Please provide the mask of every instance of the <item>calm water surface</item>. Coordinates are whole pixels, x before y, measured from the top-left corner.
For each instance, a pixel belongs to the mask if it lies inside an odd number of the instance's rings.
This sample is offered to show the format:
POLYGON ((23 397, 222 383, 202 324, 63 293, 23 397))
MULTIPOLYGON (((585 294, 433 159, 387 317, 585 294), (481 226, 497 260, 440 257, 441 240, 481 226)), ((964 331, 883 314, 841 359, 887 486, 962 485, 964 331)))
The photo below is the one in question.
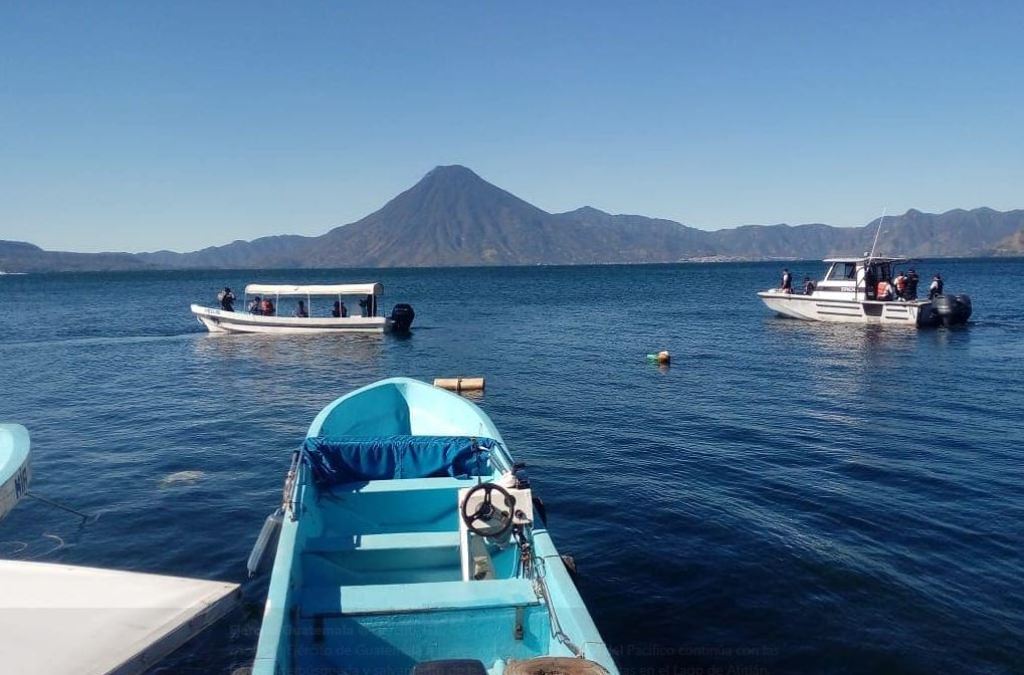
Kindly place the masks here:
MULTIPOLYGON (((966 329, 928 331, 802 323, 774 318, 753 293, 776 282, 779 266, 759 264, 380 271, 222 272, 0 276, 0 419, 28 425, 33 439, 35 491, 101 516, 85 525, 41 503, 25 501, 0 526, 0 556, 242 581, 246 606, 154 671, 227 673, 251 662, 268 578, 245 580, 245 560, 265 515, 275 506, 291 450, 318 409, 344 392, 386 376, 486 375, 489 389, 480 401, 517 455, 529 463, 559 547, 577 557, 582 595, 626 674, 816 672, 1024 672, 1024 368, 1023 261, 945 261, 917 266, 924 279, 941 269, 950 290, 972 294, 976 320, 966 329), (189 302, 211 302, 219 286, 263 282, 374 281, 385 283, 386 305, 409 300, 418 313, 410 338, 208 336, 188 313, 189 302), (664 348, 675 356, 668 369, 646 364, 644 354, 664 348)), ((793 264, 798 280, 819 265, 793 264)))

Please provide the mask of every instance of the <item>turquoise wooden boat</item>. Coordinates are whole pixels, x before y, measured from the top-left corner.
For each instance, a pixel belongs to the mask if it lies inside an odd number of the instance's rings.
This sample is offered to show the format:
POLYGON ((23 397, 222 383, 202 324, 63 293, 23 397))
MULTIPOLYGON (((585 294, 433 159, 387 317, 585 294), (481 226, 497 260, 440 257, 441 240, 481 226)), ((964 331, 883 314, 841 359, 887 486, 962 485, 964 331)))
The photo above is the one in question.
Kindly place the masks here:
POLYGON ((27 492, 30 479, 30 437, 25 427, 17 424, 0 424, 0 520, 7 514, 27 492))
POLYGON ((316 416, 286 478, 279 540, 252 674, 341 673, 348 675, 441 675, 614 674, 618 671, 545 527, 542 505, 534 500, 523 466, 514 463, 499 432, 485 413, 467 399, 415 380, 395 377, 359 389, 331 403, 316 416))

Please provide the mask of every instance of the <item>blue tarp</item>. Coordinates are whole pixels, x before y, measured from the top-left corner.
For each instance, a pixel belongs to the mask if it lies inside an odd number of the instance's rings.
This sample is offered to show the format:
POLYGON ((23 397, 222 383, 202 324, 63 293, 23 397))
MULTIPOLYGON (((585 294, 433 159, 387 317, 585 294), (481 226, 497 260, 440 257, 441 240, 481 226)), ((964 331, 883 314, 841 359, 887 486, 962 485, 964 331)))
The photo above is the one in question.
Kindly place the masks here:
POLYGON ((396 435, 381 437, 319 437, 307 438, 302 447, 303 458, 311 468, 314 481, 319 485, 334 485, 351 482, 392 479, 438 477, 467 477, 491 474, 489 449, 496 445, 495 440, 483 438, 396 435))

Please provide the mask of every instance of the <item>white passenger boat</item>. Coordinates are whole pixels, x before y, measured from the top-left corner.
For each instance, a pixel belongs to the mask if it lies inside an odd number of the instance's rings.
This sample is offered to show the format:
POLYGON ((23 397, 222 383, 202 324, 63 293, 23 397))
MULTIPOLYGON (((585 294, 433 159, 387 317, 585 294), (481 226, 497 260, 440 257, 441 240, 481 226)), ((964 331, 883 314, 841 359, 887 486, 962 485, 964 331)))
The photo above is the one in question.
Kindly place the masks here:
POLYGON ((409 330, 414 317, 413 308, 406 304, 396 304, 390 316, 383 316, 378 310, 378 302, 383 290, 381 283, 313 285, 288 285, 250 284, 245 289, 245 295, 236 309, 216 308, 193 304, 191 310, 199 322, 212 333, 232 332, 243 333, 379 333, 409 330), (249 310, 250 296, 264 304, 254 310, 249 310), (290 301, 287 307, 281 307, 281 300, 290 301), (298 309, 300 301, 304 310, 298 309))
POLYGON ((899 257, 863 256, 861 257, 825 259, 829 266, 824 278, 809 292, 794 292, 790 289, 770 289, 757 293, 767 307, 782 316, 804 320, 927 327, 942 324, 948 326, 966 323, 973 309, 968 295, 949 295, 940 293, 931 298, 917 299, 915 291, 901 299, 884 299, 880 292, 894 285, 898 265, 908 264, 910 259, 899 257))

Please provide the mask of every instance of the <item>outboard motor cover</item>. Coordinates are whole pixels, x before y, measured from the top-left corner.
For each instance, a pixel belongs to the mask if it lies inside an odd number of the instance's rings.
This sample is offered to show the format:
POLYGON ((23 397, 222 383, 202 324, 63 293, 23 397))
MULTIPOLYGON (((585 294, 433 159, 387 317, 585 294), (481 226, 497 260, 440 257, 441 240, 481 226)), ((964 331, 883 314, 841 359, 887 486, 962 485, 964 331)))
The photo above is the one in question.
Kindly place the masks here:
POLYGON ((972 305, 969 296, 965 295, 959 295, 943 294, 932 299, 932 305, 936 313, 945 327, 962 324, 967 322, 972 312, 972 305))
POLYGON ((415 317, 415 313, 411 305, 403 303, 399 303, 394 306, 391 314, 391 318, 394 323, 394 330, 401 332, 406 332, 410 330, 413 321, 415 317))
POLYGON ((923 327, 930 328, 937 327, 941 322, 941 318, 932 303, 920 305, 917 321, 918 327, 923 327))
POLYGON ((954 297, 959 313, 962 317, 961 323, 966 323, 972 314, 972 303, 970 297, 965 294, 959 294, 954 297))

